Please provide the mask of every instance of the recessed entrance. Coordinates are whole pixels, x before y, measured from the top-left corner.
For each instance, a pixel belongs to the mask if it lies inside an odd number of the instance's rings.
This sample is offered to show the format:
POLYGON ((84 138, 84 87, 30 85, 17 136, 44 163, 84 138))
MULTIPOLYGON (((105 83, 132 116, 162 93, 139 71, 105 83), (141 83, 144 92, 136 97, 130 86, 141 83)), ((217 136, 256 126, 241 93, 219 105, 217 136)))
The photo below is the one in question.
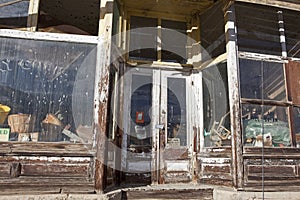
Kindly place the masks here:
POLYGON ((146 184, 153 183, 161 183, 170 182, 174 177, 181 178, 180 182, 185 181, 191 181, 192 177, 192 168, 191 166, 193 137, 191 118, 191 104, 189 104, 191 94, 190 76, 185 73, 180 71, 144 68, 140 67, 136 67, 127 71, 125 75, 125 101, 124 105, 125 111, 124 122, 124 131, 122 161, 122 166, 126 178, 126 182, 131 183, 142 183, 146 184))

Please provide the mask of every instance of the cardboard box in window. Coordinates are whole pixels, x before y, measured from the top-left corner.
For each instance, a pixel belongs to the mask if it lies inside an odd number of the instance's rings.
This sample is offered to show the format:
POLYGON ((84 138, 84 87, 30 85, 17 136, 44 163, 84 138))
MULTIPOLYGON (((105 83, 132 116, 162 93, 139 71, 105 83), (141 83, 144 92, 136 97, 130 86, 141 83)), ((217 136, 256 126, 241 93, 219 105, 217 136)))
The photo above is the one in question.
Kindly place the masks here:
POLYGON ((33 141, 31 142, 36 142, 38 141, 39 133, 37 132, 34 132, 30 133, 19 133, 18 136, 18 141, 25 142, 29 142, 33 141))
POLYGON ((28 132, 33 132, 35 121, 35 116, 34 116, 30 114, 12 114, 8 116, 8 123, 11 128, 11 132, 23 133, 28 132))

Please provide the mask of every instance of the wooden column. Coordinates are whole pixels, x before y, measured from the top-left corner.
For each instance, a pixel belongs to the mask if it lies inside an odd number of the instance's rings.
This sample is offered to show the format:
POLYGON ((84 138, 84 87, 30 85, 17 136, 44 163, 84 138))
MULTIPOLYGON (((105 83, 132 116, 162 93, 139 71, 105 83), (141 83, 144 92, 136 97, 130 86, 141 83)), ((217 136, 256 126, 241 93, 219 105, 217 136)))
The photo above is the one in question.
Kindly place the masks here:
POLYGON ((113 17, 113 0, 101 0, 100 7, 99 37, 100 39, 98 44, 97 55, 96 79, 95 98, 95 117, 96 145, 95 173, 95 191, 102 194, 106 186, 106 165, 105 165, 107 158, 107 136, 109 124, 109 117, 108 119, 109 111, 109 86, 110 88, 109 81, 110 83, 109 76, 110 72, 111 44, 112 29, 113 17))
POLYGON ((226 40, 227 59, 228 77, 229 96, 230 114, 230 118, 232 138, 232 165, 233 185, 237 188, 242 188, 243 184, 243 162, 242 149, 243 151, 242 142, 242 137, 240 117, 241 117, 240 110, 240 101, 239 80, 239 76, 238 71, 239 65, 237 51, 237 34, 236 29, 235 10, 233 5, 229 5, 225 13, 225 18, 226 26, 225 24, 226 40))
POLYGON ((37 26, 38 22, 38 18, 39 6, 40 0, 30 0, 29 10, 28 11, 27 28, 28 31, 36 31, 37 26))

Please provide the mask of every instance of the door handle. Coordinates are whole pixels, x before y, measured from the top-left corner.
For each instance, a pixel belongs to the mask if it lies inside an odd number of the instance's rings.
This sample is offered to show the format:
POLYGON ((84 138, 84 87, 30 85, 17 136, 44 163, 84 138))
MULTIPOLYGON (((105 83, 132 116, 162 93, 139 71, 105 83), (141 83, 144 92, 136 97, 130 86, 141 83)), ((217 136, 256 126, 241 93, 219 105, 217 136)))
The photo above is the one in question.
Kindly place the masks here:
POLYGON ((162 124, 156 124, 155 127, 157 129, 163 129, 164 127, 164 125, 162 124))

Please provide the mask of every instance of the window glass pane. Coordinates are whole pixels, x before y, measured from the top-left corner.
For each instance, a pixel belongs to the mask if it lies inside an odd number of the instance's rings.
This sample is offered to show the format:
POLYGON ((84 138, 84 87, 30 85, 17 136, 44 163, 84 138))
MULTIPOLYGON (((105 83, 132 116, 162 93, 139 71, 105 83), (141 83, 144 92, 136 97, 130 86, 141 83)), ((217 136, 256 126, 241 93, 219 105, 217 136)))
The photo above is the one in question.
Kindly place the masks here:
POLYGON ((205 147, 216 146, 227 146, 231 145, 230 120, 229 109, 228 92, 227 63, 219 63, 218 65, 212 66, 208 68, 203 71, 203 98, 204 120, 204 129, 205 147))
POLYGON ((286 101, 286 91, 284 75, 283 64, 281 63, 268 62, 258 61, 252 60, 240 59, 240 80, 241 96, 242 98, 257 99, 273 100, 282 101, 286 101))
POLYGON ((204 61, 211 58, 214 58, 226 52, 225 30, 225 23, 224 18, 223 5, 221 1, 220 3, 207 10, 201 15, 200 16, 200 35, 201 45, 204 49, 206 51, 202 55, 204 61))
POLYGON ((135 16, 131 16, 130 21, 130 50, 129 54, 130 58, 134 59, 151 60, 157 60, 157 19, 151 18, 139 17, 135 16))
POLYGON ((98 35, 98 29, 100 14, 100 0, 91 1, 87 0, 86 1, 76 0, 40 0, 40 7, 38 23, 38 31, 60 33, 65 33, 87 35, 98 35))
POLYGON ((0 28, 25 28, 27 25, 27 21, 29 4, 29 0, 27 1, 23 1, 19 2, 12 0, 0 0, 0 28))
POLYGON ((278 17, 277 13, 278 9, 274 7, 243 3, 236 3, 235 6, 238 38, 237 39, 239 51, 243 51, 260 53, 277 55, 281 55, 282 49, 281 49, 279 29, 278 21, 278 17))
POLYGON ((93 126, 93 112, 94 82, 96 49, 96 45, 33 40, 0 38, 0 99, 0 103, 9 107, 10 109, 9 115, 1 123, 10 126, 11 132, 9 140, 14 141, 28 141, 33 140, 51 142, 63 141, 80 142, 91 142, 93 137, 92 124, 93 126))
POLYGON ((283 10, 283 16, 285 32, 286 42, 287 48, 287 52, 289 57, 295 57, 299 58, 300 56, 300 33, 299 35, 300 29, 300 12, 288 10, 283 10))
POLYGON ((186 146, 187 144, 187 130, 186 117, 187 119, 186 112, 186 79, 182 78, 167 78, 168 89, 167 94, 167 129, 168 145, 171 147, 176 147, 178 143, 181 146, 186 146))
POLYGON ((186 32, 187 26, 185 22, 181 22, 166 20, 162 20, 162 61, 176 62, 181 63, 186 63, 186 49, 187 39, 186 32), (172 31, 168 30, 171 29, 172 31))
POLYGON ((290 135, 290 131, 288 121, 287 107, 273 106, 265 106, 249 104, 243 104, 242 106, 243 128, 244 142, 246 146, 255 146, 260 147, 264 146, 275 147, 279 147, 290 146, 291 142, 290 135))

